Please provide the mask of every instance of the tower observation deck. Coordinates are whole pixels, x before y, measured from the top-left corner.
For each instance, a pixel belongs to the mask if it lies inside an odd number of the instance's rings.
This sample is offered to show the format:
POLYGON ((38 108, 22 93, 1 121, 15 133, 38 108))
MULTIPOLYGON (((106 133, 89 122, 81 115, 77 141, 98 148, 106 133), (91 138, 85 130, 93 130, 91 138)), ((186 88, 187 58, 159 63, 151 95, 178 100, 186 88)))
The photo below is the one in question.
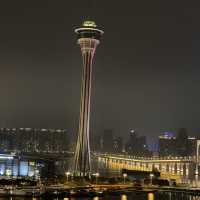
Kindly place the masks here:
POLYGON ((77 43, 80 45, 83 63, 82 78, 81 98, 80 105, 80 109, 79 128, 74 160, 74 172, 75 176, 81 176, 83 177, 89 175, 91 171, 90 145, 89 140, 90 117, 90 102, 91 96, 92 74, 92 69, 93 59, 96 49, 100 42, 101 37, 104 32, 96 27, 95 22, 91 21, 85 21, 80 28, 75 29, 75 33, 77 34, 77 43))

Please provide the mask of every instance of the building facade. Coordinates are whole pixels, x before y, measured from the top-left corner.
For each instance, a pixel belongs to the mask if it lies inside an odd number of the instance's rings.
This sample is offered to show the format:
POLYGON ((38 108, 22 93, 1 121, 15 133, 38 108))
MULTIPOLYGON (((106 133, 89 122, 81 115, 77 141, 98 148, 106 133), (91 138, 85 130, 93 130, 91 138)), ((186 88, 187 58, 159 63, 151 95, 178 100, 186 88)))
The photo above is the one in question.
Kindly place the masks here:
POLYGON ((0 131, 0 152, 10 152, 31 153, 64 153, 68 151, 69 143, 69 135, 65 129, 47 129, 25 128, 1 128, 0 131))
POLYGON ((151 152, 148 149, 148 147, 146 141, 146 137, 144 136, 139 136, 135 130, 130 130, 129 135, 129 139, 127 143, 126 142, 125 150, 128 154, 138 156, 142 156, 140 157, 146 156, 150 156, 151 152))
POLYGON ((186 129, 180 129, 177 135, 177 137, 175 133, 171 132, 166 132, 162 133, 159 137, 159 156, 163 157, 164 156, 177 156, 181 157, 188 156, 195 156, 196 150, 197 138, 195 137, 188 136, 185 130, 186 129))

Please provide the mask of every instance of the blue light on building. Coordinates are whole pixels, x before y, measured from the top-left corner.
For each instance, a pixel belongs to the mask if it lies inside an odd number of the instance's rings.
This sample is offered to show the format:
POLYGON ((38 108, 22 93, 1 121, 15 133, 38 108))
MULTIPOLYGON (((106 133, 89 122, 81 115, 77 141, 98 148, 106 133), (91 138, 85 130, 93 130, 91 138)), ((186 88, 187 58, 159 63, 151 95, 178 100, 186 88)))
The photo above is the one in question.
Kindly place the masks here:
POLYGON ((39 177, 39 173, 38 172, 40 171, 38 166, 39 166, 36 161, 25 159, 27 160, 21 160, 21 158, 17 156, 8 154, 0 154, 0 178, 3 177, 32 177, 37 178, 39 177))

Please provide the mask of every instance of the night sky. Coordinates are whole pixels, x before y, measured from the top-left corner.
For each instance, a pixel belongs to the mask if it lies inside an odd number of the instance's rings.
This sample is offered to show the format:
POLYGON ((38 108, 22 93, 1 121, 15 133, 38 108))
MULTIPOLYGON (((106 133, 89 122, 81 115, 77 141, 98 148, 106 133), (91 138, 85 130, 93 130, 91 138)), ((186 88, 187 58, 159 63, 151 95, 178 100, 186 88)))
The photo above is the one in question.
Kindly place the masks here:
POLYGON ((140 134, 157 136, 160 131, 183 127, 189 128, 191 134, 198 134, 200 118, 200 15, 198 1, 176 1, 172 0, 164 1, 103 0, 93 1, 92 6, 89 1, 79 0, 23 0, 9 0, 0 2, 0 127, 67 128, 71 134, 76 134, 78 126, 81 74, 81 64, 80 50, 76 42, 76 37, 73 31, 89 15, 104 29, 105 34, 96 54, 93 73, 94 77, 92 95, 91 134, 101 134, 104 129, 112 128, 116 134, 127 135, 130 128, 137 129, 140 134))

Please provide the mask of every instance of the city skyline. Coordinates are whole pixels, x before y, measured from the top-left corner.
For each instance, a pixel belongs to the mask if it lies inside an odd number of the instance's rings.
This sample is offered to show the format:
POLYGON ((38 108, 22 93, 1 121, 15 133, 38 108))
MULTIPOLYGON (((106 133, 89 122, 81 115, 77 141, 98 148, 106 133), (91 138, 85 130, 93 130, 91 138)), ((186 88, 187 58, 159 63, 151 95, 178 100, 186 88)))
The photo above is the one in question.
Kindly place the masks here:
POLYGON ((196 2, 182 1, 145 1, 87 0, 61 0, 57 1, 49 0, 37 1, 17 0, 1 1, 0 10, 0 23, 1 27, 0 36, 0 194, 2 198, 35 199, 91 199, 95 200, 118 199, 124 200, 133 199, 149 200, 160 199, 198 199, 200 195, 200 129, 199 124, 200 108, 199 104, 200 98, 200 55, 200 32, 199 21, 200 17, 199 6, 196 2))
MULTIPOLYGON (((200 109, 198 105, 199 99, 199 66, 198 52, 200 47, 198 35, 199 31, 198 22, 199 14, 197 6, 182 0, 180 7, 178 2, 167 1, 167 3, 151 2, 146 1, 146 7, 143 3, 135 2, 128 2, 124 4, 112 1, 106 3, 103 1, 94 3, 94 18, 98 24, 103 24, 107 33, 104 39, 103 45, 99 48, 94 71, 94 85, 92 103, 92 112, 91 131, 98 134, 107 128, 113 128, 117 134, 128 134, 129 128, 137 128, 142 135, 157 136, 163 126, 167 130, 174 127, 185 127, 195 134, 199 134, 198 126, 200 109)), ((80 8, 77 8, 76 3, 63 1, 56 3, 45 1, 39 4, 22 1, 17 3, 13 1, 13 7, 7 2, 3 2, 1 8, 1 20, 2 30, 0 34, 0 52, 1 56, 0 63, 0 89, 1 93, 0 116, 0 127, 33 127, 40 128, 64 127, 73 134, 77 133, 79 112, 81 61, 77 59, 78 51, 74 44, 76 40, 72 31, 75 24, 79 24, 87 10, 83 2, 80 2, 80 8)))

